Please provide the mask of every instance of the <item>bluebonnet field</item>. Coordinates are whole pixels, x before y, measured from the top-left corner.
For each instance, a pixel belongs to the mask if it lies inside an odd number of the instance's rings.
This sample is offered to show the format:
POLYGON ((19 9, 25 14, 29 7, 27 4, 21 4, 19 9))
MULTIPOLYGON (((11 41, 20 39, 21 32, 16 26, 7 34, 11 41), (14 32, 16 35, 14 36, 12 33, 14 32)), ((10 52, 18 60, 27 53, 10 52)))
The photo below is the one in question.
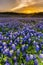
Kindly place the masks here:
POLYGON ((25 21, 22 22, 14 19, 11 19, 7 18, 9 19, 3 18, 5 19, 1 18, 0 19, 0 65, 43 65, 43 20, 41 23, 39 20, 39 23, 33 23, 36 21, 33 22, 32 20, 29 24, 29 20, 28 23, 24 23, 25 21))

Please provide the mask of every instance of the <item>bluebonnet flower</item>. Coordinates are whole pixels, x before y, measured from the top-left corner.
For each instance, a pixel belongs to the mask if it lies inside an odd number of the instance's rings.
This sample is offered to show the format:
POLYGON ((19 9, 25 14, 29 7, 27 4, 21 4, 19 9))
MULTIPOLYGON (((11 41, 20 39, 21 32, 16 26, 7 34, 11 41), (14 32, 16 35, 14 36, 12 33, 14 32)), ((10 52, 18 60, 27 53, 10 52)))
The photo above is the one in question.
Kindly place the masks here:
POLYGON ((9 32, 6 32, 6 33, 7 38, 10 34, 9 32))
POLYGON ((6 40, 7 40, 7 37, 5 35, 3 39, 6 40))
POLYGON ((15 61, 14 65, 18 65, 17 61, 16 63, 15 61))
POLYGON ((7 46, 6 42, 3 42, 3 46, 7 46))
POLYGON ((30 33, 31 36, 33 36, 33 33, 30 33))
POLYGON ((28 44, 32 43, 31 42, 31 38, 28 39, 28 44))
POLYGON ((29 45, 27 43, 25 46, 26 51, 28 49, 29 45))
MULTIPOLYGON (((0 26, 1 28, 0 28, 0 31, 2 31, 2 32, 0 32, 0 50, 1 52, 0 52, 0 55, 2 57, 2 61, 3 61, 3 57, 8 59, 8 61, 4 61, 5 64, 4 65, 10 65, 10 63, 9 63, 10 62, 9 59, 14 62, 12 62, 12 65, 14 64, 14 65, 19 65, 20 62, 20 65, 25 65, 25 62, 27 63, 32 60, 34 61, 34 65, 38 65, 37 54, 32 54, 31 49, 32 49, 31 47, 34 46, 35 47, 35 51, 37 51, 36 53, 41 51, 41 53, 39 54, 39 58, 43 59, 43 33, 42 32, 43 32, 42 27, 43 27, 43 25, 42 24, 40 24, 38 29, 40 28, 40 32, 38 32, 38 30, 36 31, 33 29, 35 27, 35 25, 32 26, 32 25, 31 25, 29 23, 28 24, 26 23, 25 25, 24 23, 20 22, 16 19, 14 20, 14 22, 12 21, 12 19, 10 20, 10 22, 5 22, 5 23, 0 24, 0 26), (21 62, 18 61, 18 59, 20 58, 20 60, 21 62), (30 52, 30 54, 27 53, 30 52), (27 52, 27 50, 29 51, 27 52), (21 58, 23 59, 21 60, 21 58), (22 29, 21 26, 22 26, 22 29), (25 59, 25 62, 24 62, 25 59), (33 39, 33 38, 35 38, 33 39), (42 41, 40 42, 40 41, 42 41), (29 46, 31 46, 29 47, 29 46), (14 53, 16 53, 14 54, 14 53), (21 57, 21 56, 23 56, 21 57), (15 22, 16 21, 16 22, 15 22), (8 29, 8 30, 7 30, 8 29), (42 30, 42 31, 41 30, 42 30), (33 44, 33 45, 32 44, 33 44), (32 45, 32 46, 31 45, 32 45), (11 59, 10 58, 11 58, 11 59), (8 62, 9 61, 9 62, 8 62)), ((27 20, 27 19, 26 19, 27 20)), ((38 23, 39 24, 39 23, 38 23)), ((36 29, 36 28, 35 28, 36 29)), ((33 52, 34 52, 34 51, 33 52)))
POLYGON ((0 35, 2 35, 2 32, 0 32, 0 35))
POLYGON ((3 37, 0 33, 0 40, 3 40, 3 37))
POLYGON ((40 54, 39 57, 42 58, 43 58, 43 54, 40 54))
POLYGON ((16 54, 17 52, 18 57, 20 53, 20 49, 17 49, 16 54))
POLYGON ((15 44, 11 44, 13 45, 11 46, 13 50, 16 50, 16 48, 15 44))
POLYGON ((3 54, 8 55, 9 52, 9 48, 6 48, 3 52, 3 54))
POLYGON ((10 33, 9 38, 12 39, 12 34, 11 35, 10 33))
POLYGON ((37 59, 36 58, 36 55, 33 55, 33 60, 37 59))
POLYGON ((40 35, 38 35, 38 39, 40 39, 40 35))
POLYGON ((36 51, 38 52, 40 49, 39 45, 36 45, 36 51))
POLYGON ((14 43, 16 47, 18 45, 19 44, 15 41, 14 43))
POLYGON ((42 53, 43 55, 43 50, 42 53))
POLYGON ((3 49, 4 50, 8 48, 7 46, 4 46, 3 49))
POLYGON ((13 44, 12 40, 10 40, 9 45, 11 46, 13 44))
POLYGON ((0 48, 0 53, 2 51, 3 47, 1 45, 0 48))
POLYGON ((27 39, 30 38, 30 34, 28 32, 27 35, 27 39))
POLYGON ((38 65, 38 60, 36 58, 34 61, 34 65, 38 65))
POLYGON ((17 62, 17 57, 15 55, 13 59, 14 59, 14 62, 17 62))
POLYGON ((34 40, 33 43, 34 47, 35 46, 39 43, 34 40))
POLYGON ((33 59, 33 55, 31 53, 30 55, 30 59, 32 60, 33 59))
POLYGON ((19 36, 16 40, 16 43, 19 43, 20 41, 19 36))
POLYGON ((21 49, 22 53, 25 49, 25 45, 26 44, 22 45, 21 49))
POLYGON ((6 62, 5 65, 10 65, 10 63, 6 62))
POLYGON ((15 50, 9 50, 8 56, 11 57, 13 55, 14 51, 15 50))
POLYGON ((41 42, 40 45, 41 49, 43 49, 43 42, 41 42))
POLYGON ((26 55, 26 62, 29 62, 30 61, 30 57, 27 53, 26 55))

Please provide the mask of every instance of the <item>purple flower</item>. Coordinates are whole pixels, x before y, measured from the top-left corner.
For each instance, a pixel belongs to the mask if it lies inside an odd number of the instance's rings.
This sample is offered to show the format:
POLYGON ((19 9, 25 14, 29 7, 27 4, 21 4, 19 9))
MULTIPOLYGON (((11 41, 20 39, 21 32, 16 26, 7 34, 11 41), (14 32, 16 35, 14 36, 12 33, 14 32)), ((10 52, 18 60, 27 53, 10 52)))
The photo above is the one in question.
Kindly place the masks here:
POLYGON ((42 53, 43 55, 43 50, 42 53))
POLYGON ((15 44, 12 44, 12 49, 15 50, 16 50, 16 48, 15 44))
POLYGON ((16 54, 17 52, 18 57, 20 53, 20 49, 17 49, 16 54))
POLYGON ((31 42, 31 38, 28 39, 28 44, 32 43, 31 42))
POLYGON ((10 63, 6 62, 5 65, 10 65, 10 63))
POLYGON ((36 58, 36 55, 33 55, 33 60, 37 59, 36 58))
POLYGON ((33 43, 34 47, 35 46, 39 43, 34 40, 33 43))
POLYGON ((39 45, 36 45, 36 51, 38 52, 40 49, 39 45))
POLYGON ((10 58, 13 54, 14 50, 10 50, 8 56, 10 56, 10 58))
POLYGON ((17 60, 16 55, 14 58, 14 62, 18 61, 17 60))
POLYGON ((9 45, 12 45, 12 41, 11 39, 9 45))
POLYGON ((9 48, 6 48, 3 52, 3 54, 8 55, 9 52, 9 48))
POLYGON ((26 51, 28 48, 28 44, 26 44, 25 47, 26 51))
POLYGON ((0 36, 0 40, 3 40, 3 36, 1 34, 0 36))
POLYGON ((26 56, 26 62, 30 61, 30 57, 27 53, 26 56))
POLYGON ((38 60, 36 60, 38 59, 34 60, 34 65, 38 65, 38 60))
POLYGON ((22 45, 21 49, 22 51, 22 53, 25 49, 25 45, 26 44, 22 45))
POLYGON ((7 46, 6 42, 3 42, 3 46, 7 46))
POLYGON ((6 48, 7 50, 7 46, 4 46, 3 48, 4 52, 6 48))
POLYGON ((17 61, 16 63, 15 61, 14 65, 18 65, 17 61))
POLYGON ((43 54, 40 54, 39 57, 42 58, 43 58, 43 54))
POLYGON ((31 53, 30 55, 30 59, 32 60, 33 59, 33 55, 31 53))

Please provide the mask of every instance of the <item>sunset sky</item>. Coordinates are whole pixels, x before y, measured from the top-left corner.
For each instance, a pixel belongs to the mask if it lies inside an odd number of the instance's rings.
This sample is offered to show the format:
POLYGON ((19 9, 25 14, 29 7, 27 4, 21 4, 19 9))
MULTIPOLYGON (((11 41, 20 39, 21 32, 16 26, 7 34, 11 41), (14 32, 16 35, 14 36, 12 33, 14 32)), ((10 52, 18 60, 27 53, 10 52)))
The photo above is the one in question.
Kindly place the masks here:
POLYGON ((12 12, 25 13, 30 13, 39 12, 43 12, 43 0, 0 0, 0 12, 12 12))

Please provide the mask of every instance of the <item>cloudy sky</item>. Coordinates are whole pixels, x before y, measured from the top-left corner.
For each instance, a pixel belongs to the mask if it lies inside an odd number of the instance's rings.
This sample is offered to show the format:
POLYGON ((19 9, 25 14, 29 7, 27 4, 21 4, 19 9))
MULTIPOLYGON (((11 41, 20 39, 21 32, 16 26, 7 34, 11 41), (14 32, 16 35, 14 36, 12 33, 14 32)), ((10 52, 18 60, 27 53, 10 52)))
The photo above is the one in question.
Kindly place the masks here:
POLYGON ((43 12, 43 0, 0 0, 0 12, 4 12, 8 11, 11 12, 9 11, 16 12, 26 13, 37 12, 43 12))

